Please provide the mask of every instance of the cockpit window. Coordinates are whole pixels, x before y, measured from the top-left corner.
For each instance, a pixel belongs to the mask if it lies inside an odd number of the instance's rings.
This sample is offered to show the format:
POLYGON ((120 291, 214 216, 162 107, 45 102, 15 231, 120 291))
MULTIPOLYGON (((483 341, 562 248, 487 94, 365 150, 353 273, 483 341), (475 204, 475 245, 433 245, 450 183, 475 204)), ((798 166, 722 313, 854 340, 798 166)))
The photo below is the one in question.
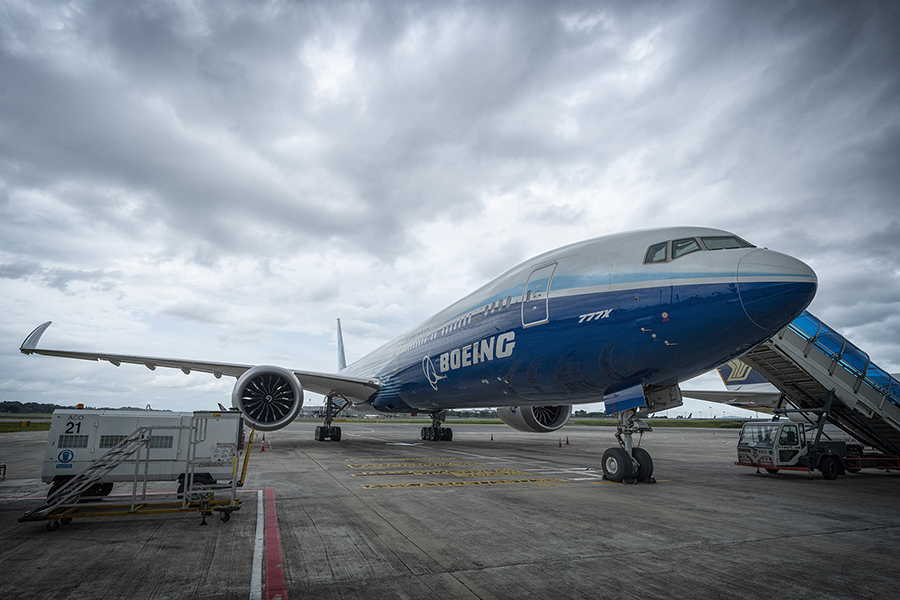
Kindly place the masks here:
POLYGON ((735 236, 716 236, 714 237, 702 237, 701 239, 703 243, 708 250, 732 249, 739 248, 751 248, 755 246, 735 236))
POLYGON ((676 240, 672 242, 672 252, 673 260, 690 253, 701 250, 701 247, 695 238, 688 238, 684 239, 676 240))
POLYGON ((651 246, 647 251, 644 262, 645 264, 654 263, 665 263, 667 259, 667 242, 663 242, 651 246))

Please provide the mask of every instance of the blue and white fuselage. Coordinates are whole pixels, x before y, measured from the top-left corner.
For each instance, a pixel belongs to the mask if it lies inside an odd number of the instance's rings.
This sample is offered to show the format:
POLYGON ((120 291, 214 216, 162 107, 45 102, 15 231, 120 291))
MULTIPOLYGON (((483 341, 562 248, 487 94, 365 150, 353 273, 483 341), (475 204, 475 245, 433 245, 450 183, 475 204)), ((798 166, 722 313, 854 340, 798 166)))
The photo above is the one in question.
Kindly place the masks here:
POLYGON ((796 317, 812 300, 818 283, 812 269, 790 256, 751 246, 727 231, 695 227, 674 227, 610 235, 565 246, 522 263, 361 360, 341 371, 341 375, 378 378, 382 386, 364 402, 381 412, 431 412, 454 408, 588 403, 602 401, 604 396, 639 385, 666 386, 702 374, 758 345, 796 317))
MULTIPOLYGON (((316 428, 315 440, 341 440, 341 428, 332 424, 336 413, 350 406, 391 413, 423 412, 432 414, 432 425, 421 429, 422 440, 452 441, 452 431, 439 424, 446 408, 495 407, 504 423, 522 431, 549 432, 565 426, 575 404, 603 401, 608 413, 616 413, 618 446, 607 449, 602 456, 603 476, 612 481, 653 481, 653 462, 647 450, 632 445, 632 436, 647 429, 638 416, 675 407, 682 403, 679 383, 734 359, 775 334, 804 310, 815 294, 817 281, 812 269, 794 258, 754 246, 723 230, 693 227, 674 227, 611 235, 565 246, 522 263, 393 341, 334 374, 279 367, 37 348, 49 321, 36 328, 19 347, 23 353, 144 365, 148 368, 167 367, 237 377, 231 402, 257 430, 270 431, 287 426, 300 414, 305 389, 326 395, 325 425, 316 428)), ((343 368, 343 341, 338 328, 339 365, 343 368)))
POLYGON ((520 264, 396 339, 335 374, 265 365, 247 365, 143 356, 37 348, 49 321, 35 329, 20 347, 22 353, 145 365, 149 368, 165 367, 237 377, 231 401, 257 429, 268 431, 286 426, 299 414, 305 390, 323 394, 327 400, 326 425, 318 439, 340 439, 339 428, 331 426, 333 402, 389 413, 423 412, 435 415, 434 435, 442 435, 436 414, 450 408, 497 407, 505 423, 527 431, 552 431, 564 425, 573 404, 604 401, 609 413, 640 410, 647 413, 674 407, 681 403, 678 383, 719 366, 766 340, 803 311, 813 298, 817 283, 813 270, 792 257, 755 247, 727 231, 694 227, 672 227, 611 235, 564 246, 520 264))

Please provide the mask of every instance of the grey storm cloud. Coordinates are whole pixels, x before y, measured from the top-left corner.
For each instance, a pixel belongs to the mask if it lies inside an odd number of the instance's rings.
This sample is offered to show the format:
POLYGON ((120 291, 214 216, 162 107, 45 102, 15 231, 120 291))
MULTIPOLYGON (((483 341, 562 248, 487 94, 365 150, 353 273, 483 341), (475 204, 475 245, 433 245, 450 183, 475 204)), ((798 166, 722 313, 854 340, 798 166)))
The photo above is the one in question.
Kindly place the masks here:
MULTIPOLYGON (((651 3, 606 6, 595 16, 592 3, 409 4, 405 3, 231 3, 191 5, 100 3, 46 4, 49 14, 8 2, 0 67, 7 85, 0 102, 4 135, 0 144, 6 187, 43 186, 67 180, 90 180, 141 195, 153 220, 229 251, 259 251, 266 243, 247 231, 247 223, 258 223, 293 242, 336 235, 382 258, 406 250, 404 230, 422 217, 478 212, 481 191, 509 188, 543 170, 557 174, 580 169, 579 183, 601 178, 615 157, 644 146, 648 169, 660 179, 703 178, 747 185, 765 198, 788 188, 811 206, 827 208, 847 200, 815 189, 843 187, 877 206, 897 184, 898 122, 890 109, 898 104, 896 12, 875 3, 866 6, 752 3, 651 3), (320 105, 309 65, 298 57, 312 44, 330 45, 345 35, 354 66, 350 90, 338 100, 320 105), (651 82, 634 91, 614 84, 644 39, 664 45, 669 56, 647 75, 651 82), (810 122, 830 113, 841 114, 832 133, 810 122), (563 116, 578 124, 578 133, 561 137, 557 127, 563 116), (425 37, 408 57, 401 48, 418 33, 425 37), (280 140, 297 137, 295 152, 278 151, 280 140), (802 174, 784 172, 812 161, 802 174)), ((756 213, 774 209, 766 202, 756 213)))
POLYGON ((74 269, 46 268, 35 262, 16 262, 5 264, 0 264, 0 279, 29 279, 39 281, 48 287, 67 292, 70 284, 74 282, 81 282, 108 287, 111 281, 120 277, 120 273, 95 270, 90 271, 74 269))
POLYGON ((220 329, 239 319, 242 331, 312 317, 289 306, 331 305, 371 319, 345 322, 347 332, 405 327, 426 308, 404 306, 446 289, 463 296, 463 286, 492 277, 564 234, 597 235, 620 229, 676 224, 716 225, 809 262, 821 276, 815 312, 834 325, 843 323, 896 361, 900 247, 900 4, 885 2, 405 2, 243 1, 158 3, 11 1, 0 3, 0 284, 17 311, 0 329, 17 332, 45 320, 33 286, 93 300, 90 290, 114 290, 104 305, 110 314, 122 310, 130 324, 156 316, 220 329), (522 229, 492 238, 458 230, 481 220, 522 229), (455 255, 429 245, 444 229, 448 239, 473 235, 455 255), (424 265, 411 282, 395 281, 403 262, 424 265))

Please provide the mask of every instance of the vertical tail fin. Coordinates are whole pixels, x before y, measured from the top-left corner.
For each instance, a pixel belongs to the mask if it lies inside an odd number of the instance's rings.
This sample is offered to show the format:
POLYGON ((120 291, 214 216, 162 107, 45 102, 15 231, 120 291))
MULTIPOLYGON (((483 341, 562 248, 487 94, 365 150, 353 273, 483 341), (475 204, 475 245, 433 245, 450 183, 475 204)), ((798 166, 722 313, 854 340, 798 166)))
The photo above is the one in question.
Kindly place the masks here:
POLYGON ((744 385, 759 384, 771 384, 765 377, 738 359, 735 359, 717 368, 717 370, 727 390, 732 391, 740 390, 744 385))
POLYGON ((346 361, 343 341, 342 336, 341 325, 339 317, 337 320, 337 350, 338 372, 346 368, 346 361))

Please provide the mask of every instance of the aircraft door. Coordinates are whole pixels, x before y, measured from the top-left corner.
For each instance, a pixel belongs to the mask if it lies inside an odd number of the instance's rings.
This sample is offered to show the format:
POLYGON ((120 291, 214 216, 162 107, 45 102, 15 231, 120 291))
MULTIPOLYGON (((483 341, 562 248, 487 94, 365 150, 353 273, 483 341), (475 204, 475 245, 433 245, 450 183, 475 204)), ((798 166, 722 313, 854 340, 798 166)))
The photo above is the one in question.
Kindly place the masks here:
POLYGON ((534 270, 529 277, 524 289, 522 301, 522 322, 524 327, 542 324, 549 320, 548 304, 551 279, 558 263, 553 263, 534 270))

